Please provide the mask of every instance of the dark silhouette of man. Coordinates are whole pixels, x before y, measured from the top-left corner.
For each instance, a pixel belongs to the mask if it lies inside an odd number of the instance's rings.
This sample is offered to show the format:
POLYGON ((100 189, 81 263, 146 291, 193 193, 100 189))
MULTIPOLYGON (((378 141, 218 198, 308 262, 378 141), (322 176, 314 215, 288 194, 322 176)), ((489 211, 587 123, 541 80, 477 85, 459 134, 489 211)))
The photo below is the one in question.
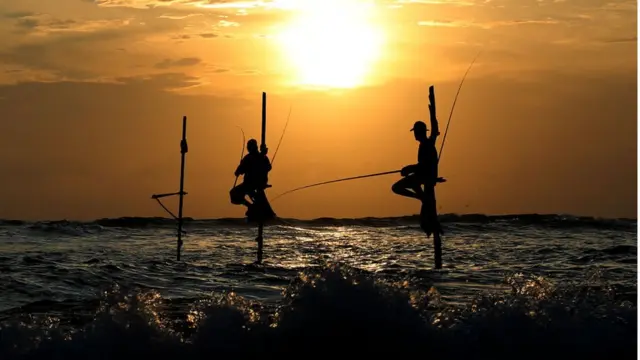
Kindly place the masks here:
POLYGON ((231 203, 237 205, 244 205, 250 208, 253 204, 247 200, 246 196, 254 197, 257 190, 263 190, 268 187, 268 173, 272 167, 267 155, 268 150, 264 144, 258 152, 258 142, 254 139, 250 139, 247 143, 247 154, 241 161, 235 172, 235 176, 243 175, 243 182, 239 184, 230 190, 231 203))
POLYGON ((442 234, 442 229, 439 223, 437 213, 435 191, 435 187, 437 183, 446 181, 445 179, 438 177, 438 155, 436 147, 436 140, 439 133, 437 120, 434 113, 431 117, 431 124, 432 128, 430 136, 427 136, 427 127, 425 123, 421 121, 415 122, 412 129, 415 139, 419 141, 418 158, 418 162, 404 167, 401 171, 403 178, 396 182, 392 187, 392 191, 399 195, 414 198, 421 200, 422 204, 420 215, 420 225, 424 232, 429 236, 434 233, 442 234))
POLYGON ((415 139, 419 142, 418 157, 418 162, 404 167, 401 171, 403 178, 396 182, 392 187, 392 191, 399 195, 414 198, 423 201, 428 187, 434 187, 438 181, 443 183, 444 179, 438 177, 438 156, 436 146, 436 139, 439 134, 437 120, 432 118, 432 128, 431 135, 427 136, 427 127, 425 123, 418 120, 410 131, 413 131, 415 139), (425 189, 421 188, 424 184, 425 189))

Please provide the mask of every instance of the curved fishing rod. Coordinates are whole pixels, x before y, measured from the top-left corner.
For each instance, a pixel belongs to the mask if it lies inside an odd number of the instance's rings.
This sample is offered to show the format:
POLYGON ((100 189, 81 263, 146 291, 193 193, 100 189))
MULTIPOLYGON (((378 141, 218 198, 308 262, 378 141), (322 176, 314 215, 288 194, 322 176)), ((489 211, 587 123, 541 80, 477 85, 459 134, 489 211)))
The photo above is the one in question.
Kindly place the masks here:
MULTIPOLYGON (((245 145, 246 139, 245 134, 243 130, 240 126, 236 126, 241 130, 243 139, 242 145, 242 149, 241 154, 240 161, 241 163, 244 156, 245 145)), ((233 187, 235 187, 237 183, 238 179, 239 176, 236 176, 235 179, 233 187)))
POLYGON ((448 131, 451 120, 456 103, 463 84, 471 68, 479 56, 482 51, 482 48, 473 60, 464 74, 455 96, 449 116, 446 128, 444 133, 443 138, 440 149, 438 153, 438 162, 440 160, 448 131))
MULTIPOLYGON (((322 182, 304 186, 287 191, 277 196, 270 201, 272 202, 285 195, 300 190, 312 187, 333 183, 372 177, 380 176, 397 173, 401 173, 401 170, 395 170, 384 172, 364 175, 339 179, 335 180, 327 181, 322 182)), ((438 156, 438 162, 441 156, 444 145, 455 106, 460 92, 463 84, 471 68, 479 56, 482 50, 480 50, 469 66, 464 75, 459 86, 455 97, 452 106, 449 116, 443 139, 438 156)), ((438 178, 438 182, 442 182, 447 181, 442 178, 438 178)))
POLYGON ((273 156, 271 163, 272 169, 277 154, 280 146, 282 142, 284 136, 289 122, 292 109, 291 105, 290 108, 286 123, 282 134, 273 156))

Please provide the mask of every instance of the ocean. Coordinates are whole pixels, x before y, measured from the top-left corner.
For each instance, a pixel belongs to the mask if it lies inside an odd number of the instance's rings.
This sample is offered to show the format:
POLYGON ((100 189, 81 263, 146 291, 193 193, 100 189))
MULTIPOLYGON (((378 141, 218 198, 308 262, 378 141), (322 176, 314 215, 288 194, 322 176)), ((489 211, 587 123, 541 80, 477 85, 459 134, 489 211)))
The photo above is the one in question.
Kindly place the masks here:
POLYGON ((257 229, 240 219, 186 220, 181 262, 176 261, 176 221, 159 218, 102 219, 91 222, 55 221, 46 222, 0 221, 0 359, 122 359, 126 358, 209 359, 222 356, 276 358, 324 356, 416 356, 455 359, 537 358, 555 356, 585 359, 637 359, 637 221, 633 219, 599 219, 573 216, 528 214, 499 216, 443 214, 443 270, 433 270, 433 244, 418 227, 417 217, 301 220, 286 219, 265 228, 264 264, 255 266, 257 229))

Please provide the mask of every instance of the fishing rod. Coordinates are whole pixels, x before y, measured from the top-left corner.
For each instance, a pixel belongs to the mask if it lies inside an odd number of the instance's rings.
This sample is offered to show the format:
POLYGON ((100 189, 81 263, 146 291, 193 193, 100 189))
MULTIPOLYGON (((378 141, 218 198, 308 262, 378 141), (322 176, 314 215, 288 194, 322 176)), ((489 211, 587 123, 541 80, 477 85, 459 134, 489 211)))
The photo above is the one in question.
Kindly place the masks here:
POLYGON ((287 194, 300 190, 308 188, 322 185, 326 184, 346 181, 364 178, 373 177, 391 174, 398 173, 402 170, 394 170, 385 172, 370 174, 358 176, 345 178, 317 183, 293 189, 285 192, 277 196, 270 201, 272 202, 281 197, 287 194))
MULTIPOLYGON (((345 178, 317 183, 296 188, 285 192, 277 196, 270 201, 272 202, 281 197, 287 194, 300 190, 312 187, 333 183, 365 178, 381 176, 391 174, 400 173, 402 170, 395 170, 391 171, 377 173, 358 176, 345 178)), ((454 98, 453 104, 450 112, 442 143, 440 149, 438 157, 438 162, 441 156, 443 147, 445 142, 454 109, 463 84, 471 68, 479 56, 482 50, 480 50, 469 66, 464 75, 459 86, 456 94, 454 98)), ((442 178, 438 178, 437 182, 442 182, 447 181, 442 178)))
POLYGON ((438 153, 438 162, 440 160, 445 142, 451 120, 456 103, 463 84, 467 76, 473 65, 483 50, 481 49, 477 54, 470 64, 465 73, 458 88, 457 92, 452 105, 447 124, 439 152, 438 153))
POLYGON ((281 137, 274 153, 273 157, 271 161, 271 166, 273 167, 274 162, 280 146, 282 142, 284 136, 290 119, 292 109, 291 105, 290 108, 286 123, 285 122, 285 126, 281 135, 281 137))
MULTIPOLYGON (((246 140, 244 131, 243 130, 240 126, 236 126, 241 130, 243 139, 242 144, 242 149, 241 154, 240 161, 241 163, 244 156, 245 144, 246 140)), ((237 183, 238 179, 239 176, 236 176, 235 179, 233 187, 235 187, 237 183)))

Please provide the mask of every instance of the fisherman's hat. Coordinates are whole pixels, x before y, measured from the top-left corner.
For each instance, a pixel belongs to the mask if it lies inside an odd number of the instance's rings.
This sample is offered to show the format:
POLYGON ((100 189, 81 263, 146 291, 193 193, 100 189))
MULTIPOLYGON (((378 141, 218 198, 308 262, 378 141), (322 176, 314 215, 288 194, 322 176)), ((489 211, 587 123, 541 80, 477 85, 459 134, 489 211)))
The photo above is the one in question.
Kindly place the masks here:
POLYGON ((413 126, 413 128, 409 131, 427 131, 428 129, 425 123, 421 121, 416 121, 413 126))

